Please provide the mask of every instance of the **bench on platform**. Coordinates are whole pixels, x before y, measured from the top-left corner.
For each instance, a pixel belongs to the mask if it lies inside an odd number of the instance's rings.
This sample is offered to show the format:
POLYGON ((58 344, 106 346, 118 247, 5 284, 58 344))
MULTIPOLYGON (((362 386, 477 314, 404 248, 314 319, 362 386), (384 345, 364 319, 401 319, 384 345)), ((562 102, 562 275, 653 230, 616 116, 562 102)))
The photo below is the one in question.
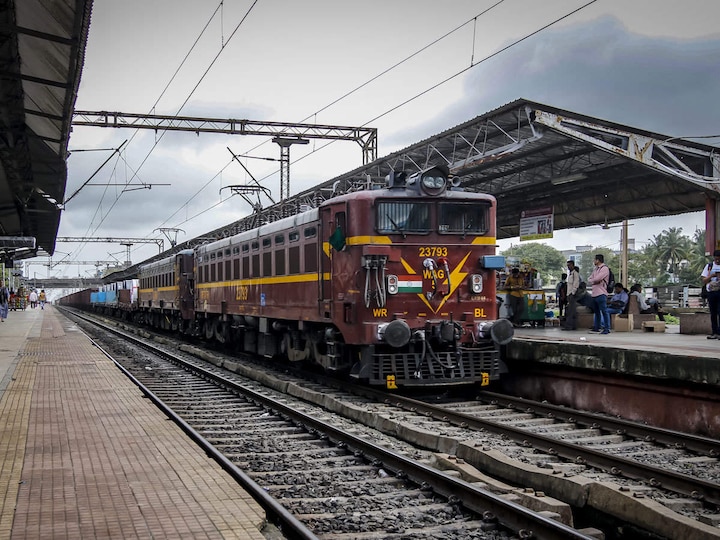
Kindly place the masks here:
POLYGON ((633 328, 638 329, 642 328, 644 322, 651 322, 656 320, 656 317, 654 313, 648 314, 640 314, 640 307, 637 298, 634 296, 630 296, 627 308, 627 313, 633 315, 633 328))
POLYGON ((703 312, 696 312, 694 313, 680 313, 679 316, 681 334, 712 334, 712 327, 709 313, 703 312))

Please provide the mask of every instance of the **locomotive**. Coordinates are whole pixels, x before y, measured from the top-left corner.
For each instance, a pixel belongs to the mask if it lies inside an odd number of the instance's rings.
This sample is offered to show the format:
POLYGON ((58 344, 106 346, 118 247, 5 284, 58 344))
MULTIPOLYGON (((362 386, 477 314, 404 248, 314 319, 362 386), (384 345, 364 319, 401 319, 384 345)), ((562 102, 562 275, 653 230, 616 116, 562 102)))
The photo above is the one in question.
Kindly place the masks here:
POLYGON ((139 290, 130 315, 138 322, 225 343, 243 351, 315 364, 330 372, 341 372, 365 383, 397 387, 457 385, 471 383, 487 385, 505 370, 501 353, 514 334, 511 322, 497 317, 496 271, 505 267, 504 257, 496 255, 496 199, 488 194, 466 192, 449 179, 447 168, 435 166, 411 175, 399 171, 388 176, 384 187, 344 193, 298 214, 139 266, 139 290))

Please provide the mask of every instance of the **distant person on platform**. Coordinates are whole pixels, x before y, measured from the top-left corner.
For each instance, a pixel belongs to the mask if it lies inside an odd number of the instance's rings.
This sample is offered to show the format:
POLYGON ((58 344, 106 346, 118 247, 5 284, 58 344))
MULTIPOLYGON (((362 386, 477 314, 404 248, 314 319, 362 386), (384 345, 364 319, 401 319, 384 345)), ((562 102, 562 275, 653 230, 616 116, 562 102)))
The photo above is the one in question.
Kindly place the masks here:
POLYGON ((593 301, 593 306, 594 318, 593 327, 590 331, 591 333, 610 334, 610 316, 607 311, 607 285, 609 278, 609 268, 604 263, 604 255, 596 253, 594 261, 594 269, 587 282, 591 285, 591 294, 593 301))
POLYGON ((566 307, 568 302, 567 298, 568 292, 567 282, 568 276, 565 272, 561 275, 561 279, 558 283, 556 287, 556 298, 558 306, 559 312, 559 318, 562 318, 566 307))
POLYGON ((713 254, 713 262, 705 265, 701 275, 702 286, 707 289, 707 302, 709 307, 711 323, 711 333, 706 339, 720 339, 720 249, 716 249, 713 254))
POLYGON ((523 296, 524 280, 520 277, 518 268, 513 268, 510 275, 507 278, 505 282, 505 289, 509 291, 509 295, 510 309, 512 313, 511 318, 513 325, 517 327, 520 327, 522 323, 523 301, 523 296))
POLYGON ((577 300, 576 295, 580 294, 579 292, 581 280, 580 279, 579 270, 576 268, 573 260, 567 260, 567 266, 568 270, 566 286, 567 296, 567 307, 565 311, 565 318, 560 329, 565 330, 576 330, 577 326, 577 300))
POLYGON ((30 307, 34 309, 37 307, 38 297, 37 291, 36 293, 34 288, 31 292, 30 290, 30 296, 28 296, 28 300, 30 303, 30 307))
POLYGON ((44 290, 41 290, 41 291, 38 296, 38 299, 41 309, 43 309, 47 299, 46 294, 44 290))
POLYGON ((609 315, 616 314, 622 314, 626 308, 629 298, 628 292, 627 292, 622 284, 616 283, 614 287, 614 294, 609 298, 608 303, 607 311, 609 315))
POLYGON ((646 299, 642 293, 642 284, 636 283, 630 288, 630 297, 634 296, 637 300, 640 312, 640 314, 657 314, 660 321, 664 321, 664 313, 657 299, 653 298, 646 299))
POLYGON ((4 322, 8 315, 9 304, 10 296, 10 292, 7 286, 7 283, 0 283, 0 322, 4 322))

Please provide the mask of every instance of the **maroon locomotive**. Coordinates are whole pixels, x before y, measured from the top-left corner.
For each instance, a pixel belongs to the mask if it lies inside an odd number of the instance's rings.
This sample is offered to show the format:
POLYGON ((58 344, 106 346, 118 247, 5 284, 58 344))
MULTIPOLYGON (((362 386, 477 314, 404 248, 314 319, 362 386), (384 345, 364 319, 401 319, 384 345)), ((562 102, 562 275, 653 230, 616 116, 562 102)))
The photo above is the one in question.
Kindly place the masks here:
POLYGON ((327 371, 346 372, 363 382, 390 387, 470 384, 488 384, 504 371, 500 349, 513 338, 512 324, 497 317, 496 270, 504 267, 504 259, 496 255, 496 201, 491 195, 466 192, 450 184, 446 169, 435 167, 413 174, 396 173, 387 178, 385 187, 350 192, 327 200, 318 207, 139 267, 140 286, 136 318, 153 326, 194 334, 235 346, 239 350, 318 364, 327 371))

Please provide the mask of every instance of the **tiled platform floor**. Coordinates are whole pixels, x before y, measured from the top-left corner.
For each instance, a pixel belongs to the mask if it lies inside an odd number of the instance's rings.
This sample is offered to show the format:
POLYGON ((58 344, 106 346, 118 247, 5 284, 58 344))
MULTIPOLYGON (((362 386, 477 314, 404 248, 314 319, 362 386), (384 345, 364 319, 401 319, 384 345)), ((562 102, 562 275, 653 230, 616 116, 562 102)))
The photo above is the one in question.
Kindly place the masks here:
POLYGON ((68 321, 49 306, 44 309, 10 312, 8 320, 0 324, 0 540, 42 539, 150 538, 264 539, 259 530, 264 521, 264 511, 225 472, 146 399, 137 388, 68 321))

